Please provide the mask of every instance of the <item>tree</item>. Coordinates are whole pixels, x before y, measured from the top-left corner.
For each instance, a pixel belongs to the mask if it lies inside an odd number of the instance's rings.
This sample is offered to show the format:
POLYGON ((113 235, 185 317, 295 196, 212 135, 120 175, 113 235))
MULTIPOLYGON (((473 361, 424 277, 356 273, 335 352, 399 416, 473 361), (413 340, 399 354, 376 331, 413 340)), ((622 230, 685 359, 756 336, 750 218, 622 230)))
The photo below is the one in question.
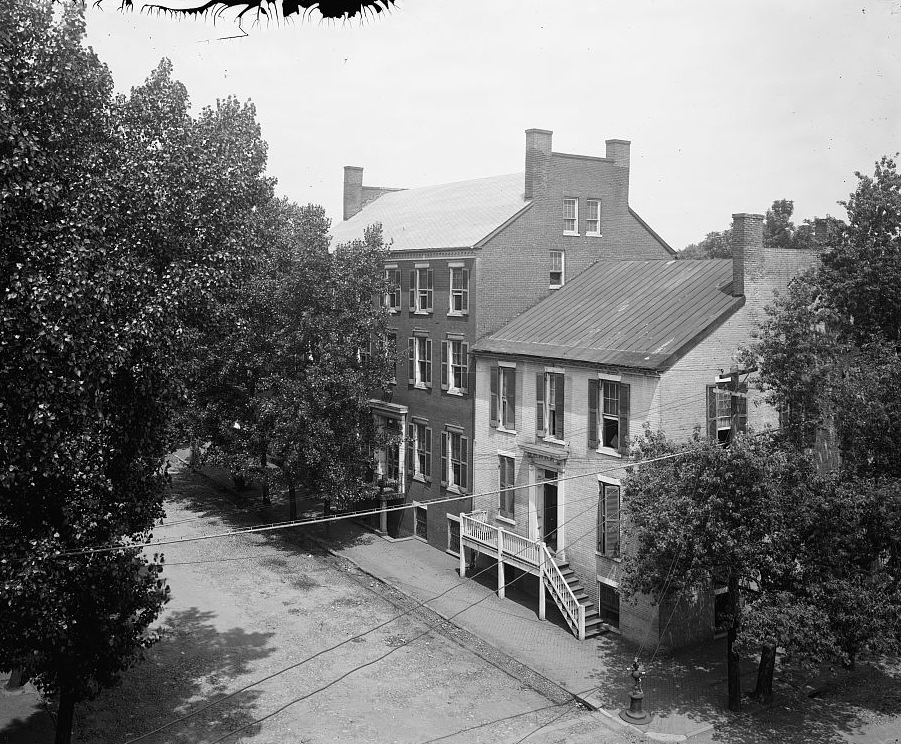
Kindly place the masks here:
POLYGON ((389 377, 385 310, 371 299, 384 295, 383 263, 384 259, 380 229, 369 229, 364 240, 329 251, 328 222, 321 207, 301 207, 286 201, 273 201, 258 213, 259 251, 244 281, 222 296, 218 312, 221 322, 209 333, 196 337, 190 418, 197 425, 193 435, 209 442, 205 459, 262 479, 266 491, 270 461, 277 465, 288 489, 292 519, 296 512, 296 489, 299 484, 327 504, 343 506, 372 494, 365 477, 372 462, 371 446, 378 440, 368 402, 372 394, 386 388, 389 377))
POLYGON ((160 555, 148 560, 140 550, 163 511, 163 458, 168 450, 169 419, 178 394, 177 363, 183 328, 205 315, 206 299, 231 273, 234 230, 257 197, 267 198, 271 186, 258 175, 249 184, 226 172, 249 158, 261 172, 266 149, 220 149, 241 109, 231 102, 221 107, 236 116, 209 116, 210 124, 190 122, 184 89, 169 80, 170 67, 165 61, 147 83, 127 97, 113 98, 110 73, 83 44, 84 26, 81 6, 66 4, 57 22, 50 2, 15 0, 0 7, 0 236, 0 625, 0 668, 19 668, 46 693, 59 693, 57 742, 69 741, 75 703, 113 682, 155 638, 147 630, 168 598, 160 555), (119 547, 91 553, 93 546, 119 547))
POLYGON ((727 587, 729 594, 727 661, 730 710, 740 710, 739 641, 744 622, 743 598, 752 590, 766 594, 771 586, 781 586, 791 556, 785 552, 792 515, 816 481, 811 462, 794 450, 764 437, 737 436, 726 449, 697 435, 691 441, 676 445, 661 434, 647 429, 635 445, 636 460, 651 459, 665 455, 680 455, 632 469, 623 485, 627 516, 626 541, 629 546, 624 562, 624 576, 621 587, 625 597, 645 593, 659 602, 666 591, 681 595, 685 592, 709 591, 715 583, 727 587))

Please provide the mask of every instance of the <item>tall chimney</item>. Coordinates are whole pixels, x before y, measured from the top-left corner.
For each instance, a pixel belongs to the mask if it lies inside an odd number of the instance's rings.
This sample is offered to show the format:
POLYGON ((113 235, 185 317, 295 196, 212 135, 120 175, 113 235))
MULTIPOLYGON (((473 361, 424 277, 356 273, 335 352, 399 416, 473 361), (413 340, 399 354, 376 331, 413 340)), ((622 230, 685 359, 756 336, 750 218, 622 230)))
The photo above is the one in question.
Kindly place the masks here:
POLYGON ((744 296, 746 289, 746 279, 754 267, 760 266, 763 259, 763 230, 764 216, 760 214, 739 213, 733 215, 732 238, 733 266, 733 296, 744 296))
POLYGON ((618 139, 608 139, 606 142, 606 157, 614 161, 616 180, 626 205, 628 205, 629 197, 630 151, 630 141, 618 139))
POLYGON ((525 129, 526 139, 525 177, 524 197, 528 200, 532 199, 537 194, 542 194, 546 189, 548 182, 552 143, 552 131, 540 129, 525 129))
POLYGON ((348 220, 356 214, 362 209, 363 175, 363 168, 355 166, 344 166, 343 220, 348 220))

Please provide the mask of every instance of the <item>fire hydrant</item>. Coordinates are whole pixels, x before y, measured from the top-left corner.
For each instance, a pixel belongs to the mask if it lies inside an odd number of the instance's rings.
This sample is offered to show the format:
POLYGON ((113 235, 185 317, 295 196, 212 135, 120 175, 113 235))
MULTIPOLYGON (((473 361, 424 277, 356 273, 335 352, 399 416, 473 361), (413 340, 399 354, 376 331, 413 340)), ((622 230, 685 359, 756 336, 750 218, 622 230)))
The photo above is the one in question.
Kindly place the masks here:
POLYGON ((638 658, 636 657, 629 672, 633 681, 633 685, 630 691, 630 705, 629 709, 620 711, 619 715, 623 720, 636 725, 641 725, 648 724, 651 720, 652 716, 647 712, 643 710, 643 703, 644 693, 642 687, 642 679, 644 672, 640 667, 638 658))

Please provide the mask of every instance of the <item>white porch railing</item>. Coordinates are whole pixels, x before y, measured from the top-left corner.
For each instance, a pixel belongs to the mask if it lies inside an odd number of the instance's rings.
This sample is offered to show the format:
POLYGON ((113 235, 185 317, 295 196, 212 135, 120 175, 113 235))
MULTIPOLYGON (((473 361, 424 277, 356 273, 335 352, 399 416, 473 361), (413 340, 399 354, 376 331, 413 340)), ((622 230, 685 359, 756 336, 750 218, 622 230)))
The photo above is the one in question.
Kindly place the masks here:
POLYGON ((504 597, 504 562, 513 559, 518 564, 527 566, 530 572, 540 576, 539 616, 544 620, 544 597, 545 585, 549 588, 556 604, 560 609, 575 635, 582 641, 585 637, 585 606, 580 603, 555 562, 554 557, 544 542, 532 540, 487 523, 487 512, 479 511, 468 514, 460 513, 460 576, 465 578, 466 566, 464 546, 496 555, 498 563, 498 596, 504 597))

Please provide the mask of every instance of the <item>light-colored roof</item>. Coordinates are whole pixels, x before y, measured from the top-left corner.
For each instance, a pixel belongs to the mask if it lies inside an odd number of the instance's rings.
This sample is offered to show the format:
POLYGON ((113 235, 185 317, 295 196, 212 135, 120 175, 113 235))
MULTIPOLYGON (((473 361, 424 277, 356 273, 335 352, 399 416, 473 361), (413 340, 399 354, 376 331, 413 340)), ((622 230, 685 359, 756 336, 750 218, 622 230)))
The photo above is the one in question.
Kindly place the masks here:
POLYGON ((393 241, 392 250, 422 250, 472 247, 528 205, 524 198, 524 173, 518 173, 398 191, 387 193, 370 203, 350 219, 332 226, 332 247, 361 238, 366 227, 379 221, 382 225, 385 242, 393 241))
POLYGON ((522 314, 495 333, 477 341, 474 351, 585 362, 613 366, 659 370, 668 369, 714 327, 744 303, 744 298, 732 296, 732 260, 706 260, 599 261, 544 300, 522 314))

